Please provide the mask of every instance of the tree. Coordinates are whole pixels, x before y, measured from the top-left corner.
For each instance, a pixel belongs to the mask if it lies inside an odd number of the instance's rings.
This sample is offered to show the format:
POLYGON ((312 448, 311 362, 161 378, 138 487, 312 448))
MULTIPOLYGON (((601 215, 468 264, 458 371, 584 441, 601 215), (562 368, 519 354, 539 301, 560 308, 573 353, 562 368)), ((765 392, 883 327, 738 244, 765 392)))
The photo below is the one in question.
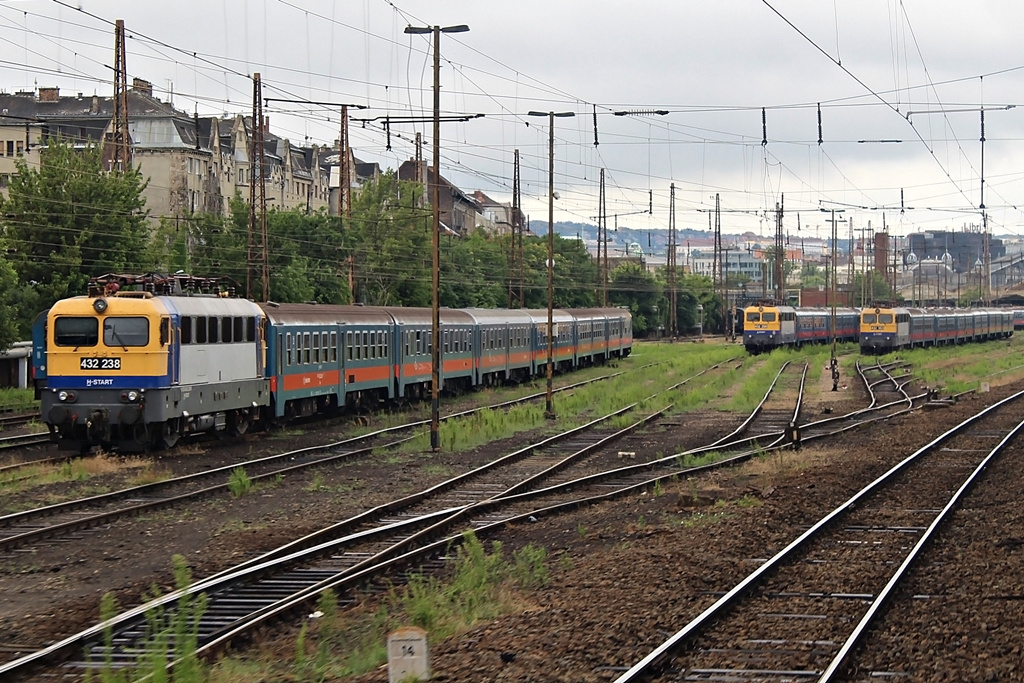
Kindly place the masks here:
POLYGON ((659 309, 659 304, 663 304, 663 289, 654 276, 638 264, 624 263, 613 270, 610 276, 611 282, 611 289, 609 293, 609 300, 611 304, 628 308, 633 315, 633 331, 640 337, 656 331, 663 323, 658 310, 664 311, 664 305, 659 309))
MULTIPOLYGON (((108 172, 104 170, 100 148, 95 146, 78 149, 57 137, 40 150, 39 169, 29 167, 24 159, 16 159, 17 174, 11 179, 7 198, 0 198, 0 214, 10 253, 9 260, 25 290, 22 300, 45 308, 60 299, 83 293, 89 277, 112 272, 143 272, 152 270, 151 252, 146 248, 149 237, 144 202, 141 196, 145 184, 138 170, 108 172)), ((24 330, 37 312, 19 310, 19 328, 24 330)))
POLYGON ((410 181, 400 181, 393 170, 389 170, 364 186, 353 202, 352 218, 346 222, 343 232, 344 246, 354 259, 355 301, 373 305, 432 306, 432 223, 430 210, 417 205, 423 187, 410 181))
POLYGON ((22 298, 17 279, 17 274, 6 258, 6 245, 0 240, 0 351, 9 349, 13 342, 28 338, 31 329, 21 330, 19 323, 21 319, 19 302, 22 298))

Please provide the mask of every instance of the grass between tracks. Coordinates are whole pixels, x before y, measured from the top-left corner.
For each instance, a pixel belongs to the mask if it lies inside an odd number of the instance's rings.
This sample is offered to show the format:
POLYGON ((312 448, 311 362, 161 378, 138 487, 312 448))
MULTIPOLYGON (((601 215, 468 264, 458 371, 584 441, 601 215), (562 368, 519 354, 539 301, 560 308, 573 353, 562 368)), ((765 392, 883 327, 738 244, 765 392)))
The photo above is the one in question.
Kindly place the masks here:
MULTIPOLYGON (((104 644, 85 680, 89 683, 127 683, 144 680, 183 683, 235 683, 254 680, 306 682, 359 674, 375 669, 387 661, 386 636, 395 628, 412 625, 424 629, 435 643, 467 630, 478 623, 523 608, 523 592, 543 587, 548 581, 546 550, 528 544, 506 559, 500 542, 493 543, 490 550, 469 530, 451 553, 450 571, 444 576, 412 574, 404 586, 392 586, 384 598, 340 612, 335 592, 328 590, 321 594, 315 610, 307 615, 294 642, 294 650, 287 657, 276 651, 264 653, 254 659, 226 658, 208 667, 196 657, 198 620, 208 607, 206 596, 178 599, 174 610, 153 607, 146 615, 146 637, 135 648, 143 654, 136 668, 117 667, 112 631, 108 628, 104 634, 104 644), (166 662, 173 660, 181 662, 168 672, 166 662)), ((173 562, 177 588, 186 588, 192 580, 184 558, 176 555, 173 562)), ((105 620, 115 615, 118 608, 112 595, 106 594, 101 601, 101 616, 105 620)), ((148 598, 160 597, 155 586, 148 598)))
POLYGON ((39 407, 39 403, 34 399, 34 391, 30 389, 6 388, 0 388, 0 409, 16 412, 23 412, 38 411, 39 407))
MULTIPOLYGON (((689 384, 669 396, 660 396, 648 402, 648 398, 716 363, 735 357, 742 363, 742 347, 715 345, 643 345, 630 357, 618 363, 618 368, 623 371, 619 376, 562 393, 554 394, 552 400, 556 417, 552 420, 545 415, 546 402, 538 401, 505 409, 487 409, 465 418, 442 423, 439 430, 442 449, 448 451, 463 451, 500 439, 511 437, 518 433, 535 430, 554 432, 570 428, 635 403, 640 403, 640 412, 612 423, 612 428, 624 426, 645 410, 651 412, 686 395, 689 384)), ((401 452, 421 452, 429 450, 429 433, 424 433, 400 447, 401 452)), ((524 393, 544 391, 543 381, 532 384, 524 393)), ((709 387, 708 380, 693 382, 698 386, 709 387)), ((699 405, 701 401, 693 400, 689 407, 699 405)))
POLYGON ((1017 334, 1008 340, 994 341, 979 344, 898 351, 880 358, 882 363, 898 359, 911 363, 913 373, 923 385, 939 389, 942 394, 953 394, 979 389, 984 382, 993 385, 1005 383, 1024 378, 1024 365, 1021 361, 1021 352, 1024 348, 1024 335, 1017 334))

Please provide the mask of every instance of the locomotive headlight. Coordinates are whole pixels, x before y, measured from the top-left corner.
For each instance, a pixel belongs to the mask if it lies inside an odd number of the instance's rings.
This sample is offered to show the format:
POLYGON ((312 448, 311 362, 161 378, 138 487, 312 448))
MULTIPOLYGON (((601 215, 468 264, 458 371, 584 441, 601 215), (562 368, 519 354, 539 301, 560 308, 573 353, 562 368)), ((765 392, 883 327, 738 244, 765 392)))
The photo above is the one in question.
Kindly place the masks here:
POLYGON ((104 299, 96 299, 93 304, 93 307, 96 312, 101 314, 105 312, 108 306, 108 302, 104 299))
POLYGON ((74 402, 76 399, 76 395, 72 392, 65 390, 61 390, 57 395, 58 401, 66 403, 74 402))
POLYGON ((121 393, 121 398, 122 402, 129 403, 134 403, 139 399, 140 395, 139 391, 133 390, 129 390, 121 393))

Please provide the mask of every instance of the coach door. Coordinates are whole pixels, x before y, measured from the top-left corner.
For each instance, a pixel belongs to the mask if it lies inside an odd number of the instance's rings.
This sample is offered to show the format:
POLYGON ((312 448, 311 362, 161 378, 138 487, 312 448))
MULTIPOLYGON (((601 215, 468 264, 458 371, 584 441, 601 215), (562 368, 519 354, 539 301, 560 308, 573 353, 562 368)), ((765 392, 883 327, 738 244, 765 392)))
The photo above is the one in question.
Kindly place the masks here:
POLYGON ((160 340, 161 346, 167 348, 168 358, 168 367, 172 386, 180 384, 180 360, 179 347, 180 337, 176 339, 175 334, 177 326, 171 318, 166 316, 161 318, 160 323, 160 340))

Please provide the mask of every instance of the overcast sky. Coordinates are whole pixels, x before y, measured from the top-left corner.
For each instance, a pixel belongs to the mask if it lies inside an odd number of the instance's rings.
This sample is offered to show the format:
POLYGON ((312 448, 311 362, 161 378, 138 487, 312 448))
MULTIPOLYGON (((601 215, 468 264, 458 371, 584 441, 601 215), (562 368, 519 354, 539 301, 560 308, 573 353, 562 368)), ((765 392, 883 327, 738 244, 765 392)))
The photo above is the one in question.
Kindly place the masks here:
MULTIPOLYGON (((432 62, 429 36, 403 34, 405 25, 470 25, 470 32, 441 36, 442 113, 485 114, 483 119, 441 125, 442 173, 467 192, 480 189, 502 202, 511 199, 514 150, 520 149, 524 207, 534 221, 547 217, 548 118, 529 117, 528 111, 574 112, 576 117, 556 119, 556 220, 592 222, 597 213, 600 169, 605 168, 608 211, 624 226, 655 229, 668 227, 670 184, 676 184, 676 226, 707 229, 717 193, 721 199, 723 232, 774 232, 774 206, 784 200, 786 232, 808 236, 826 236, 828 216, 819 209, 842 209, 858 228, 887 226, 896 233, 981 225, 982 181, 990 228, 997 234, 1019 234, 1024 223, 1024 171, 1021 167, 1024 107, 1013 108, 1024 89, 1024 4, 1007 0, 718 0, 700 3, 683 0, 515 0, 287 0, 157 1, 149 0, 0 0, 0 86, 8 92, 56 84, 63 93, 112 94, 113 20, 127 23, 127 74, 152 81, 158 97, 203 115, 252 111, 251 73, 261 72, 264 97, 367 105, 352 117, 378 120, 352 124, 352 143, 359 158, 393 168, 412 155, 415 132, 424 134, 424 156, 431 158, 430 123, 392 123, 389 151, 382 117, 431 115, 432 62), (613 112, 667 110, 669 114, 615 116, 613 112), (979 110, 986 107, 983 168, 979 110)), ((330 144, 338 137, 338 108, 270 101, 266 108, 274 132, 301 144, 330 144)))

